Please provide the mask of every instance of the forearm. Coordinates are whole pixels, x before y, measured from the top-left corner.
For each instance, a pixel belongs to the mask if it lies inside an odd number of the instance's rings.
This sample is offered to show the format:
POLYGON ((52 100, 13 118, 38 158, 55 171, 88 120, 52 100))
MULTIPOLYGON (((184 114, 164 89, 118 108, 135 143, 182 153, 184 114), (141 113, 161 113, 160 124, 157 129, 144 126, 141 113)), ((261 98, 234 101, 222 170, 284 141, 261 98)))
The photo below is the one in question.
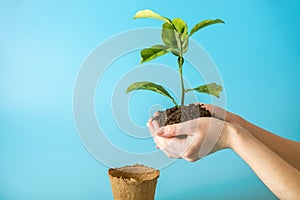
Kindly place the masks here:
POLYGON ((238 125, 246 129, 261 142, 267 146, 294 167, 299 170, 300 170, 300 143, 283 138, 261 128, 247 121, 241 117, 237 115, 231 113, 229 114, 231 123, 238 125))
POLYGON ((272 192, 281 199, 300 199, 300 172, 289 164, 269 148, 261 142, 249 132, 243 128, 237 127, 230 135, 230 148, 234 150, 253 170, 272 192))

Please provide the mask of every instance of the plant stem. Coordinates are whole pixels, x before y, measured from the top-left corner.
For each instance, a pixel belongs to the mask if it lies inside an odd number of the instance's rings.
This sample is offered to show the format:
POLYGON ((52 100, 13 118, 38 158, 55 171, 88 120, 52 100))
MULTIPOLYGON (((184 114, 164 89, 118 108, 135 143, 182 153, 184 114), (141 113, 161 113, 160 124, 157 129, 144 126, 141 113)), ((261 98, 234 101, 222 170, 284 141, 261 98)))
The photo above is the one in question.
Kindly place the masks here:
POLYGON ((183 75, 182 68, 184 61, 183 57, 181 56, 179 56, 178 59, 179 71, 180 75, 181 89, 181 106, 184 106, 185 95, 185 91, 183 79, 183 75))
POLYGON ((176 101, 172 98, 173 99, 171 99, 175 106, 178 107, 179 107, 179 106, 176 101))

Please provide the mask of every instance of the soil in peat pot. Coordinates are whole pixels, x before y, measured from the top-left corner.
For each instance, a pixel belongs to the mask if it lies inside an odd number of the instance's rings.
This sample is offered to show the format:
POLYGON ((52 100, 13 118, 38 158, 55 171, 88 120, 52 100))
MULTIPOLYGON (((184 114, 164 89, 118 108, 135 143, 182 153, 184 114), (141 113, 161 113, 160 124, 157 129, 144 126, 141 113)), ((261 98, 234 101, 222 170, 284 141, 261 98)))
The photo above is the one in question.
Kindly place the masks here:
POLYGON ((175 106, 164 111, 158 111, 158 115, 153 118, 153 120, 157 120, 159 124, 162 128, 162 126, 170 125, 187 121, 195 119, 201 117, 212 117, 211 113, 205 108, 204 109, 203 104, 190 104, 186 106, 181 106, 179 107, 175 106))

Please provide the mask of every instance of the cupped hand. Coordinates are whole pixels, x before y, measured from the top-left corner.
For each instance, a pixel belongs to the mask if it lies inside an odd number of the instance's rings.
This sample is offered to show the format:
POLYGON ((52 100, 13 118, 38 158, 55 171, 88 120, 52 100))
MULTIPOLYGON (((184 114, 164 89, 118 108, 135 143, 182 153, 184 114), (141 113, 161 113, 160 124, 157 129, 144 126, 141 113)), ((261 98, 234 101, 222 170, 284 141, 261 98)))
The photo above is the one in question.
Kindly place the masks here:
POLYGON ((158 122, 150 118, 148 122, 149 131, 151 134, 158 148, 162 150, 168 157, 175 158, 182 158, 188 161, 193 162, 203 157, 203 152, 206 152, 205 155, 228 147, 228 123, 218 119, 212 118, 203 117, 192 120, 172 125, 168 125, 163 127, 159 127, 158 122), (201 148, 205 140, 208 145, 209 146, 205 145, 206 149, 201 148))

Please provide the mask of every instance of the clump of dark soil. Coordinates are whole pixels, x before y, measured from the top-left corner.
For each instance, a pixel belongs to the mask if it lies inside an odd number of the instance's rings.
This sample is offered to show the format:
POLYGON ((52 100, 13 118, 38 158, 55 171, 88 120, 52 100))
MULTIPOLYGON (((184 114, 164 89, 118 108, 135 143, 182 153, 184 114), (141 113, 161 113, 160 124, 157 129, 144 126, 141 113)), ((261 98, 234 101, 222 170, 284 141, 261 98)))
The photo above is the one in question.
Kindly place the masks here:
POLYGON ((170 108, 164 111, 158 111, 158 115, 153 118, 153 120, 157 120, 160 126, 163 126, 170 125, 187 121, 195 119, 201 117, 210 117, 212 116, 210 112, 205 108, 204 109, 203 104, 188 104, 190 105, 177 107, 177 106, 170 108))

